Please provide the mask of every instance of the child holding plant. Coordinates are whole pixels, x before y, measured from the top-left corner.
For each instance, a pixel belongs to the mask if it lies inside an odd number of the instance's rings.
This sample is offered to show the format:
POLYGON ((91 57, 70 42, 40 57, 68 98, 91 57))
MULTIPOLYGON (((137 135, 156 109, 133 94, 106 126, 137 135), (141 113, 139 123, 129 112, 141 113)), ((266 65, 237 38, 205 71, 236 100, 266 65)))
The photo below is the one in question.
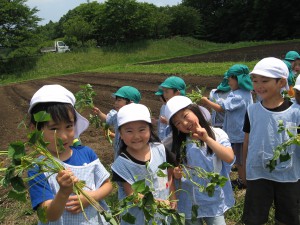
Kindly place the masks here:
MULTIPOLYGON (((231 89, 228 83, 228 81, 227 72, 225 72, 222 82, 220 83, 216 89, 212 89, 209 96, 209 100, 216 103, 220 105, 222 105, 223 102, 227 97, 230 92, 231 89)), ((222 128, 224 120, 225 112, 218 112, 214 110, 212 110, 211 119, 211 123, 213 127, 217 127, 222 128)))
POLYGON ((241 181, 244 179, 242 159, 243 159, 243 148, 244 134, 243 130, 244 119, 247 107, 251 104, 253 104, 253 101, 251 91, 253 88, 252 82, 249 75, 249 70, 247 66, 242 64, 235 64, 227 70, 228 83, 231 89, 231 91, 225 100, 220 105, 212 101, 205 97, 201 98, 201 103, 209 107, 218 112, 225 112, 224 122, 223 125, 223 129, 228 135, 233 149, 236 157, 236 161, 235 163, 238 170, 238 176, 237 180, 233 181, 231 185, 240 189, 245 188, 245 184, 241 181))
MULTIPOLYGON (((33 96, 30 103, 29 112, 31 116, 31 127, 43 132, 44 141, 49 143, 47 149, 65 169, 55 174, 45 171, 40 171, 40 167, 28 171, 29 183, 30 187, 29 191, 33 209, 45 212, 45 216, 46 224, 71 225, 76 224, 107 224, 104 218, 100 216, 96 209, 92 207, 87 199, 82 195, 74 195, 74 186, 79 180, 85 181, 86 193, 106 209, 108 209, 104 199, 112 190, 112 185, 109 179, 109 174, 102 164, 93 150, 86 146, 82 146, 76 147, 72 146, 73 142, 75 136, 79 136, 89 125, 88 121, 77 112, 74 107, 75 102, 75 98, 73 94, 61 85, 45 85, 36 92, 33 96), (47 112, 52 118, 48 121, 36 123, 35 116, 41 112, 47 112), (84 214, 82 211, 82 206, 84 209, 84 214), (89 220, 87 222, 85 214, 89 220)), ((45 156, 41 156, 41 162, 45 156)), ((54 165, 44 165, 50 167, 54 165)), ((39 224, 45 224, 40 221, 39 224)))
POLYGON ((110 110, 109 114, 104 114, 99 108, 95 107, 94 106, 94 111, 99 117, 101 121, 105 121, 110 125, 114 126, 114 133, 115 133, 113 146, 114 148, 114 159, 117 157, 119 149, 120 139, 120 135, 118 130, 117 113, 122 107, 128 104, 133 103, 139 103, 141 99, 141 95, 139 91, 135 87, 129 86, 124 86, 120 88, 114 93, 112 95, 115 99, 114 105, 114 109, 110 110))
POLYGON ((176 155, 177 163, 184 165, 183 169, 177 166, 174 170, 174 177, 179 179, 179 188, 184 190, 178 192, 178 208, 179 212, 184 213, 186 218, 185 225, 196 224, 203 224, 204 220, 209 225, 216 224, 218 225, 225 224, 224 213, 235 204, 231 183, 228 180, 223 187, 216 186, 213 196, 209 196, 207 192, 201 192, 197 186, 188 179, 182 177, 182 171, 186 174, 190 174, 194 181, 202 185, 206 185, 206 180, 194 175, 193 170, 197 167, 203 168, 206 172, 215 172, 229 179, 229 174, 235 159, 228 136, 222 129, 211 127, 209 123, 205 118, 199 107, 188 98, 183 96, 175 96, 166 103, 166 116, 172 129, 173 135, 172 150, 176 155), (196 212, 196 221, 192 221, 193 205, 198 205, 196 212))
POLYGON ((290 134, 286 132, 278 132, 279 125, 283 124, 292 134, 297 135, 297 128, 300 123, 300 106, 291 102, 288 98, 283 98, 281 93, 283 89, 289 90, 287 81, 289 72, 287 66, 279 59, 273 57, 269 57, 261 60, 257 63, 251 73, 255 92, 261 97, 262 101, 251 105, 248 107, 243 130, 245 131, 244 150, 244 162, 246 166, 246 173, 247 185, 243 216, 243 220, 245 224, 264 224, 268 221, 269 211, 273 203, 275 207, 275 218, 276 224, 286 224, 293 225, 300 224, 299 214, 300 210, 300 152, 295 145, 290 145, 287 149, 290 159, 283 155, 275 163, 270 165, 270 162, 273 157, 275 148, 290 139, 290 134), (272 171, 269 170, 272 165, 272 171))
MULTIPOLYGON (((119 190, 119 199, 123 199, 127 196, 131 196, 134 193, 132 185, 136 182, 145 179, 156 201, 166 204, 168 208, 176 208, 175 193, 174 195, 175 188, 172 177, 172 169, 162 171, 169 176, 158 176, 159 166, 165 162, 174 162, 174 158, 171 153, 165 149, 164 145, 159 142, 159 138, 155 135, 152 126, 150 113, 147 107, 141 104, 132 103, 121 108, 117 115, 120 134, 122 142, 120 146, 120 153, 112 165, 113 177, 113 181, 117 182, 119 190)), ((136 218, 134 224, 139 225, 144 224, 148 215, 145 215, 143 210, 136 206, 129 209, 125 212, 130 214, 136 218)), ((155 215, 155 217, 157 224, 165 224, 160 221, 161 220, 165 221, 167 219, 161 215, 155 215)), ((122 217, 121 224, 129 224, 122 217)), ((139 195, 139 199, 143 199, 143 195, 139 195)), ((150 225, 152 223, 148 221, 150 225)))

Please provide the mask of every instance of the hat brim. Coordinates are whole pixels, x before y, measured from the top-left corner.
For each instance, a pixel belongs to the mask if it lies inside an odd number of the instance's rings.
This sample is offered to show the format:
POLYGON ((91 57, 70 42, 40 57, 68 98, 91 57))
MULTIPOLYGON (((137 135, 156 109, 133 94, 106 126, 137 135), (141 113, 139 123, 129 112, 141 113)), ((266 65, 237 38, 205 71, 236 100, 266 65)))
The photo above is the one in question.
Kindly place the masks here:
POLYGON ((82 133, 89 127, 89 121, 75 110, 76 115, 77 119, 75 126, 75 133, 74 138, 79 138, 79 137, 81 134, 82 133))

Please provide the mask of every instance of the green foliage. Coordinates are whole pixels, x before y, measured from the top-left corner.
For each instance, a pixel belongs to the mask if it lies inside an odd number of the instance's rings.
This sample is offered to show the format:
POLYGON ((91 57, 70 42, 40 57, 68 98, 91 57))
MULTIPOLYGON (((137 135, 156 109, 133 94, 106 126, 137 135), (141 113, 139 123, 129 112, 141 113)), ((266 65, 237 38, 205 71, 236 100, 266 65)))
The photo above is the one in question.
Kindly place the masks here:
POLYGON ((191 99, 192 102, 195 103, 199 102, 203 96, 206 90, 206 87, 202 87, 201 89, 197 88, 199 87, 197 86, 196 85, 197 91, 193 90, 192 91, 191 93, 187 93, 186 96, 191 99))
MULTIPOLYGON (((93 109, 94 105, 93 97, 97 94, 96 93, 93 89, 93 87, 89 84, 85 84, 87 85, 83 85, 79 86, 83 89, 74 94, 76 99, 75 108, 81 112, 82 111, 86 109, 93 109)), ((89 123, 95 125, 96 128, 102 127, 105 137, 112 146, 113 142, 111 138, 112 131, 111 133, 109 125, 105 122, 100 120, 100 118, 96 115, 89 114, 89 123)))
MULTIPOLYGON (((291 159, 291 157, 288 151, 288 147, 292 145, 300 145, 300 135, 292 133, 289 129, 291 129, 292 128, 285 128, 284 124, 282 120, 278 121, 278 133, 286 132, 288 135, 289 137, 290 138, 281 144, 275 147, 274 152, 274 154, 271 160, 267 163, 266 168, 269 168, 270 172, 272 172, 278 164, 289 160, 291 159)), ((294 127, 293 129, 299 129, 299 127, 294 127)))

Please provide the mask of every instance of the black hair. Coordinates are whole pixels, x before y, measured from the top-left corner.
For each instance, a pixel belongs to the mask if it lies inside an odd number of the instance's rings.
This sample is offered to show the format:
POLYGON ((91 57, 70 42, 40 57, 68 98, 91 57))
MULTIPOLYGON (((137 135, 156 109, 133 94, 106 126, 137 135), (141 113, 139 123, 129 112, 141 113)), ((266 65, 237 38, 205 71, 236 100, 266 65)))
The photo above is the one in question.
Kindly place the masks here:
MULTIPOLYGON (((148 142, 148 143, 153 142, 160 142, 160 139, 159 138, 154 131, 154 128, 152 124, 150 123, 146 123, 149 125, 150 131, 150 138, 148 142)), ((119 155, 126 150, 127 146, 123 140, 120 140, 120 142, 118 154, 119 155)), ((120 131, 120 128, 123 126, 120 126, 119 129, 120 131)))
POLYGON ((118 96, 116 96, 116 99, 124 99, 126 101, 126 105, 127 104, 131 103, 131 100, 130 99, 118 96))
MULTIPOLYGON (((178 163, 186 162, 186 146, 182 146, 183 144, 186 140, 189 134, 185 133, 182 132, 178 130, 172 121, 172 117, 169 122, 170 126, 171 126, 173 138, 172 147, 172 152, 175 153, 177 162, 178 163)), ((215 135, 211 127, 209 122, 208 122, 203 114, 200 109, 198 105, 194 104, 190 104, 190 105, 183 109, 189 109, 198 117, 200 126, 206 129, 208 136, 215 140, 215 135)), ((209 146, 207 146, 207 151, 210 156, 213 152, 209 146)), ((204 145, 203 141, 199 141, 202 146, 204 145)))
POLYGON ((36 126, 38 130, 40 130, 44 127, 47 122, 41 122, 37 123, 34 118, 34 114, 35 114, 41 111, 45 111, 50 114, 53 121, 55 122, 59 122, 63 121, 67 122, 71 122, 69 114, 70 111, 73 114, 74 118, 74 123, 76 123, 77 119, 76 113, 74 107, 69 103, 51 102, 47 102, 45 103, 39 103, 32 108, 30 114, 30 123, 31 123, 36 126))

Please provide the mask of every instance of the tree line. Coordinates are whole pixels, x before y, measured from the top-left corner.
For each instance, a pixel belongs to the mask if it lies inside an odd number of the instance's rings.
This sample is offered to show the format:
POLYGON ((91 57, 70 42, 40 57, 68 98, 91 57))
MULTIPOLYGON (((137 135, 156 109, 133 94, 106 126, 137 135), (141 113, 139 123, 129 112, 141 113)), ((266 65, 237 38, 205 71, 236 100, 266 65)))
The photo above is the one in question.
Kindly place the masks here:
POLYGON ((300 6, 297 0, 284 1, 278 0, 182 0, 181 5, 158 7, 153 4, 138 2, 134 0, 107 0, 103 3, 93 2, 84 3, 69 11, 56 22, 51 21, 45 25, 39 27, 38 23, 41 19, 36 16, 38 9, 31 9, 25 4, 27 0, 0 0, 0 58, 2 62, 20 57, 33 55, 41 47, 39 44, 62 37, 66 43, 73 47, 113 45, 117 43, 132 42, 140 40, 166 38, 177 35, 184 36, 191 36, 195 38, 215 42, 232 42, 258 40, 279 40, 300 38, 300 6))

